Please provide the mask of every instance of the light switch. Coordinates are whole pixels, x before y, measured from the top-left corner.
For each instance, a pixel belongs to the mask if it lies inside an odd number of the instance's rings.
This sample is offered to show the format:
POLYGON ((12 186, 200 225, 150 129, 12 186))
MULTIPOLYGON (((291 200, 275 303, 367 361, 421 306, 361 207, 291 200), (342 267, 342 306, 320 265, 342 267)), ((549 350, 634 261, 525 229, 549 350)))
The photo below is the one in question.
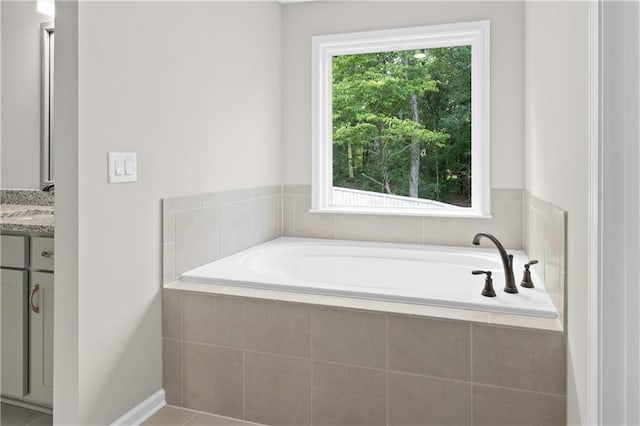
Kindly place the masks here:
POLYGON ((122 176, 124 173, 125 175, 124 168, 124 164, 125 164, 123 160, 116 159, 115 162, 114 166, 115 168, 115 175, 118 176, 122 176))
POLYGON ((136 153, 108 152, 108 183, 120 183, 137 182, 137 158, 136 153))
POLYGON ((135 175, 136 173, 135 161, 131 159, 128 159, 124 160, 124 167, 125 175, 135 175))

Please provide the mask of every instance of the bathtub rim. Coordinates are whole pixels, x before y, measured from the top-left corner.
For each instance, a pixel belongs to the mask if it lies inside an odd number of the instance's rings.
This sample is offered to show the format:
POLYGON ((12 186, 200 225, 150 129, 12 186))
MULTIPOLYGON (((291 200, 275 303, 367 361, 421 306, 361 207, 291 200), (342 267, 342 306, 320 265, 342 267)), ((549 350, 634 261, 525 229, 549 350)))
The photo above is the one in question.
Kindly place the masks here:
MULTIPOLYGON (((289 280, 282 282, 278 279, 271 281, 270 276, 262 277, 268 281, 263 281, 254 276, 230 276, 225 272, 211 276, 208 271, 193 273, 198 270, 217 263, 232 261, 232 267, 242 264, 241 270, 246 270, 245 260, 275 249, 278 252, 284 249, 286 254, 290 248, 307 248, 324 250, 325 246, 343 248, 397 250, 406 250, 410 253, 400 253, 404 256, 421 261, 424 253, 447 254, 497 258, 495 247, 477 247, 432 245, 335 239, 290 237, 279 237, 220 258, 181 274, 176 280, 182 282, 199 283, 210 285, 235 286, 258 290, 270 290, 276 292, 290 292, 312 296, 321 295, 359 301, 368 300, 401 304, 408 306, 431 306, 437 308, 445 308, 463 311, 484 312, 497 315, 507 315, 556 319, 560 317, 558 310, 551 298, 549 309, 534 309, 526 305, 514 308, 507 305, 487 306, 478 300, 461 300, 458 304, 447 299, 413 297, 409 294, 391 294, 361 291, 357 288, 346 291, 309 282, 309 286, 289 280)), ((544 282, 535 269, 531 271, 536 283, 536 292, 541 290, 550 297, 544 282)), ((522 249, 509 250, 521 263, 530 260, 522 249)), ((497 289, 500 284, 494 283, 497 289)))
POLYGON ((565 334, 563 327, 559 318, 548 318, 516 314, 500 313, 435 306, 393 301, 383 301, 379 300, 306 293, 229 285, 222 283, 206 283, 184 280, 178 280, 162 286, 162 291, 166 291, 254 299, 286 303, 293 303, 317 306, 324 306, 349 310, 376 312, 446 320, 461 321, 487 325, 559 332, 565 334))

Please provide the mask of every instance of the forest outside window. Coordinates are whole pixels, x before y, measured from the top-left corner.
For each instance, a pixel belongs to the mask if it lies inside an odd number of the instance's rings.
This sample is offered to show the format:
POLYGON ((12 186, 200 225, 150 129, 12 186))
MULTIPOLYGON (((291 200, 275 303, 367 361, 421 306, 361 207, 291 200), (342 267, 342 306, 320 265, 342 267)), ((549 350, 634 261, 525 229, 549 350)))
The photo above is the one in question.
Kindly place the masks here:
POLYGON ((490 215, 489 118, 489 21, 464 23, 313 37, 313 94, 312 211, 355 213, 485 217, 490 215))

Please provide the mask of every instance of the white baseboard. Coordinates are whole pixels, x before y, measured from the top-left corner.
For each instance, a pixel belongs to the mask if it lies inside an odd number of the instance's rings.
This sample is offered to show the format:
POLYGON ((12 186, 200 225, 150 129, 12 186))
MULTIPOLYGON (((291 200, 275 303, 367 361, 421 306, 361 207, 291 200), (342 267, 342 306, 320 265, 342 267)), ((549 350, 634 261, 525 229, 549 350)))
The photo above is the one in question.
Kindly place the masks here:
POLYGON ((157 392, 130 410, 112 424, 112 426, 138 426, 166 405, 165 396, 165 391, 162 389, 157 392))
POLYGON ((40 405, 34 402, 28 400, 2 396, 0 399, 0 402, 40 412, 47 414, 52 414, 53 412, 52 408, 49 406, 40 405))

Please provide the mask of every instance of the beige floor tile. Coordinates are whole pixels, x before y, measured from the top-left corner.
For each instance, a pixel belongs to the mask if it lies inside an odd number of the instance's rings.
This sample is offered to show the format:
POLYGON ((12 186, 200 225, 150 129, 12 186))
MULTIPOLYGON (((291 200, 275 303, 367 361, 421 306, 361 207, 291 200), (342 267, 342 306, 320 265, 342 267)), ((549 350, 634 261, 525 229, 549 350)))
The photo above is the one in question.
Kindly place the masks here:
POLYGON ((144 422, 144 426, 182 426, 196 414, 193 411, 173 406, 166 406, 144 422))
POLYGON ((53 424, 53 416, 49 414, 45 414, 38 418, 34 421, 28 424, 28 426, 52 426, 53 424))
POLYGON ((41 417, 45 416, 45 414, 37 411, 24 408, 4 403, 1 404, 0 423, 3 426, 25 426, 37 420, 41 417))
POLYGON ((214 415, 210 415, 202 413, 197 413, 193 418, 186 423, 186 426, 254 426, 258 425, 258 424, 237 419, 226 417, 214 415))

